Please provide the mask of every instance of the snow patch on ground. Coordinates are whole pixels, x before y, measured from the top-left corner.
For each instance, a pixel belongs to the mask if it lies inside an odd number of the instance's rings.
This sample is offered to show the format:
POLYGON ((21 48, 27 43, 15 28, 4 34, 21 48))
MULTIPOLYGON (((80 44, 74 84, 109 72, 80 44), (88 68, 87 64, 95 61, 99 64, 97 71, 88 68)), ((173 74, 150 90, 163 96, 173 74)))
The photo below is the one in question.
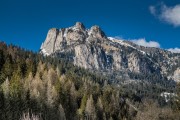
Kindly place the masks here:
MULTIPOLYGON (((124 46, 133 48, 134 49, 140 52, 145 55, 149 55, 144 51, 140 50, 127 43, 124 42, 124 40, 117 39, 112 37, 108 37, 108 39, 115 43, 118 43, 124 46)), ((147 56, 148 59, 153 63, 157 65, 157 64, 152 61, 152 59, 147 56)))
POLYGON ((68 28, 66 28, 64 32, 63 37, 66 38, 68 30, 70 29, 68 28))
POLYGON ((44 49, 41 49, 42 54, 46 56, 47 56, 51 55, 45 51, 47 50, 44 49))
POLYGON ((130 47, 139 51, 144 54, 146 54, 144 51, 140 50, 139 50, 136 48, 127 43, 124 42, 124 40, 117 39, 112 37, 109 37, 107 38, 113 42, 121 44, 121 45, 130 47))
POLYGON ((80 29, 76 27, 72 27, 72 30, 77 31, 80 29))
POLYGON ((165 97, 164 98, 166 102, 170 101, 170 99, 177 96, 175 93, 172 93, 164 92, 160 94, 161 97, 165 97))
POLYGON ((92 34, 92 30, 90 30, 92 29, 88 30, 88 35, 90 36, 92 34))

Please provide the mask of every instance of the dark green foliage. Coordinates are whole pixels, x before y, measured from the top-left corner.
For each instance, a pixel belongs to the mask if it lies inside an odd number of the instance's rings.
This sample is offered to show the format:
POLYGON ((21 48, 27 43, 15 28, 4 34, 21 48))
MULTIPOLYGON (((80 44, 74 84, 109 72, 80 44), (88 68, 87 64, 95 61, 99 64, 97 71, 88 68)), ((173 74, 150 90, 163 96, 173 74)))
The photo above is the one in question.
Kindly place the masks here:
POLYGON ((5 61, 4 58, 4 54, 3 50, 0 50, 0 72, 2 68, 5 61))

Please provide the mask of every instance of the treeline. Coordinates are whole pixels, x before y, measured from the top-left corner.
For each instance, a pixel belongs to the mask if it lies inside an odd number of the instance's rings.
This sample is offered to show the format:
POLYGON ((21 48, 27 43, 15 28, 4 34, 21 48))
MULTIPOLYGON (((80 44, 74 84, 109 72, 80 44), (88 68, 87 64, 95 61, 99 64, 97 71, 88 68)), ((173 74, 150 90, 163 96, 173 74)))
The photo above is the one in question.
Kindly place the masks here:
POLYGON ((154 100, 149 100, 143 99, 135 94, 129 94, 126 90, 128 91, 126 87, 116 87, 108 84, 108 78, 101 75, 97 75, 82 68, 77 67, 63 59, 53 58, 49 57, 45 57, 40 54, 25 50, 13 45, 7 45, 0 41, 0 120, 25 120, 29 119, 56 120, 82 120, 86 119, 93 120, 130 120, 135 119, 139 120, 142 119, 142 115, 146 116, 146 120, 151 119, 151 115, 152 109, 157 111, 156 118, 160 118, 165 120, 170 119, 174 119, 179 118, 178 113, 179 109, 178 107, 179 103, 177 101, 175 109, 168 107, 165 112, 159 111, 165 109, 157 106, 160 104, 155 104, 154 100), (171 113, 171 115, 166 115, 166 113, 171 113))
POLYGON ((128 112, 128 106, 125 102, 125 100, 121 97, 121 93, 113 88, 109 85, 103 85, 104 78, 91 73, 81 68, 76 67, 72 64, 55 58, 45 57, 39 54, 34 53, 30 51, 26 51, 22 49, 12 45, 7 46, 5 43, 0 43, 0 83, 1 87, 0 92, 0 119, 3 120, 21 119, 34 116, 40 119, 46 119, 61 120, 66 119, 70 120, 75 119, 121 119, 129 118, 130 116, 128 112))

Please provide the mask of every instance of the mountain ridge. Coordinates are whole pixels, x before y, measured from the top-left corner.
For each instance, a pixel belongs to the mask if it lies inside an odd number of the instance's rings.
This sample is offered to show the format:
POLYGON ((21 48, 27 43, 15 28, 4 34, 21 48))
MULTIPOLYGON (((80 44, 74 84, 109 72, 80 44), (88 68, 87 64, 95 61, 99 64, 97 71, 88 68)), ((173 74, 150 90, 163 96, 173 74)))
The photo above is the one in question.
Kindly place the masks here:
POLYGON ((100 27, 96 25, 91 27, 90 29, 86 29, 82 23, 78 22, 74 26, 67 28, 58 29, 54 28, 49 30, 45 41, 40 48, 40 52, 45 55, 49 56, 49 55, 62 57, 66 56, 67 59, 71 61, 76 65, 83 68, 98 71, 102 71, 106 73, 111 73, 119 71, 123 71, 128 75, 129 73, 146 74, 154 74, 162 76, 160 77, 165 77, 170 80, 171 79, 179 83, 180 79, 179 77, 180 72, 179 67, 180 69, 180 54, 176 53, 172 53, 169 51, 157 48, 153 48, 140 46, 135 44, 130 41, 119 40, 115 38, 109 37, 102 31, 100 27))

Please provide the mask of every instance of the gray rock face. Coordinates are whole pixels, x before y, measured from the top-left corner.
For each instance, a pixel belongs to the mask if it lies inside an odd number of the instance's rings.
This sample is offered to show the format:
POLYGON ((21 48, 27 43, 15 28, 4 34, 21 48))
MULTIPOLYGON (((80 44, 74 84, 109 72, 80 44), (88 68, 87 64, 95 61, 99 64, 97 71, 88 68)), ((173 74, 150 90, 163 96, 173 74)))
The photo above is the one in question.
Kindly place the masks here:
POLYGON ((173 78, 176 82, 180 82, 180 68, 177 68, 174 72, 173 77, 172 75, 172 80, 173 78))
MULTIPOLYGON (((123 71, 135 73, 154 74, 160 74, 164 76, 177 76, 178 72, 174 71, 180 68, 180 54, 174 54, 170 52, 161 49, 155 48, 149 48, 136 45, 128 41, 119 40, 114 38, 108 37, 105 34, 100 28, 99 26, 93 26, 89 29, 86 29, 82 23, 78 22, 74 26, 67 28, 61 29, 57 29, 53 28, 49 30, 45 41, 41 47, 41 52, 45 55, 54 55, 61 56, 61 54, 65 55, 70 58, 75 65, 86 68, 86 69, 102 71, 110 72, 117 71, 123 71)), ((173 78, 175 77, 170 77, 173 78)))
POLYGON ((55 50, 55 44, 57 39, 58 33, 59 35, 59 30, 55 28, 53 28, 49 30, 48 33, 48 34, 44 43, 42 44, 41 49, 42 49, 46 50, 48 55, 54 52, 55 50))

